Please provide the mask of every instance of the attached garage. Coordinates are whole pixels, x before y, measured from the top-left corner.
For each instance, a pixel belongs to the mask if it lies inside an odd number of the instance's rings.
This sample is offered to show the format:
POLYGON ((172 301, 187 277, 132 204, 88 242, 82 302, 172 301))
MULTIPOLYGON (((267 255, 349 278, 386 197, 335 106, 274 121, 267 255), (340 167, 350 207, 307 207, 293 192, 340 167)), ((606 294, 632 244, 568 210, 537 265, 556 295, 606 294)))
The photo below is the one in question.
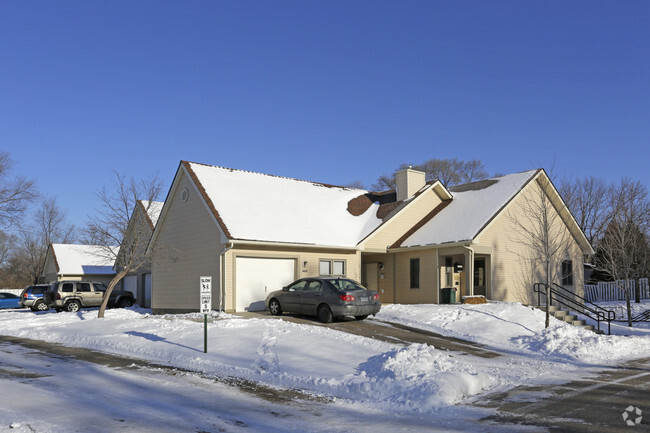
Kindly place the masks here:
POLYGON ((265 299, 269 292, 281 289, 296 279, 295 274, 296 263, 295 259, 273 258, 245 257, 236 257, 236 270, 235 274, 236 282, 236 311, 260 311, 265 309, 265 299))
POLYGON ((124 278, 124 290, 129 291, 133 294, 136 299, 138 298, 137 287, 137 280, 138 276, 136 275, 130 275, 125 277, 124 278))

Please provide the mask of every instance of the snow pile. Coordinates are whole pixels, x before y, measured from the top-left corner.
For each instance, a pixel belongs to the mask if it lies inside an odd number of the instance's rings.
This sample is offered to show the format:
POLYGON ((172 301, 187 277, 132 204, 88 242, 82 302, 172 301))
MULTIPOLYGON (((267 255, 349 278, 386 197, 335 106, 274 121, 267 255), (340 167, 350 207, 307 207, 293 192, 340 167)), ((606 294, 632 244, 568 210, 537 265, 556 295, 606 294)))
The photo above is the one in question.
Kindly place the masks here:
POLYGON ((393 350, 370 359, 360 366, 361 371, 352 382, 346 385, 349 390, 365 395, 367 399, 372 399, 401 407, 406 407, 412 410, 425 412, 437 407, 456 404, 490 386, 495 381, 484 373, 477 372, 474 365, 465 365, 457 361, 450 355, 425 344, 413 344, 404 348, 393 350))
POLYGON ((519 304, 493 303, 473 305, 387 305, 377 316, 377 320, 390 321, 480 343, 501 352, 501 356, 486 358, 420 344, 393 344, 338 331, 329 327, 294 323, 271 318, 247 319, 234 315, 212 312, 208 326, 208 353, 203 353, 204 324, 202 315, 197 313, 180 315, 151 315, 149 310, 136 308, 107 310, 105 319, 97 319, 97 309, 85 310, 78 313, 32 312, 28 310, 0 311, 0 334, 40 340, 136 358, 200 373, 208 377, 234 377, 288 389, 299 389, 386 412, 418 413, 448 411, 451 406, 480 396, 484 392, 501 392, 522 384, 540 384, 567 380, 612 363, 645 356, 650 342, 649 325, 635 327, 635 336, 600 335, 554 320, 552 328, 544 329, 544 313, 519 304))
POLYGON ((648 347, 650 343, 650 336, 635 336, 599 335, 587 330, 566 324, 561 324, 544 330, 538 335, 517 338, 512 341, 529 351, 540 355, 573 361, 579 361, 590 364, 609 364, 620 361, 648 356, 648 347))
MULTIPOLYGON (((377 317, 383 320, 399 323, 483 344, 497 349, 548 360, 553 358, 574 363, 610 365, 614 363, 647 356, 647 348, 650 344, 650 324, 637 324, 631 330, 619 323, 612 323, 612 335, 599 335, 591 331, 551 318, 551 326, 545 330, 545 312, 534 308, 516 303, 496 303, 465 305, 384 305, 377 317), (634 335, 614 335, 619 334, 636 334, 634 335)), ((607 331, 607 323, 601 323, 601 329, 607 331)), ((650 308, 650 302, 645 307, 650 308)))

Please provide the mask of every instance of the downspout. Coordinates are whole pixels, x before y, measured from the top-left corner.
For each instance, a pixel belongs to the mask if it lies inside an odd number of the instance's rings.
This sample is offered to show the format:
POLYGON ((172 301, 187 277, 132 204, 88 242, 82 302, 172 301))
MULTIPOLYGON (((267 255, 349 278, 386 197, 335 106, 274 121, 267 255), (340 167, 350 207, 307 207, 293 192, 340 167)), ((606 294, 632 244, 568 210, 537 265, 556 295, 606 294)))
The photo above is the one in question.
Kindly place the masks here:
POLYGON ((475 251, 468 245, 463 245, 463 248, 466 248, 469 252, 469 259, 467 277, 467 285, 469 296, 474 296, 474 257, 475 251))
POLYGON ((229 242, 226 246, 224 250, 221 254, 221 273, 220 296, 220 311, 225 312, 225 295, 226 273, 226 260, 225 256, 228 251, 234 247, 234 242, 229 242))

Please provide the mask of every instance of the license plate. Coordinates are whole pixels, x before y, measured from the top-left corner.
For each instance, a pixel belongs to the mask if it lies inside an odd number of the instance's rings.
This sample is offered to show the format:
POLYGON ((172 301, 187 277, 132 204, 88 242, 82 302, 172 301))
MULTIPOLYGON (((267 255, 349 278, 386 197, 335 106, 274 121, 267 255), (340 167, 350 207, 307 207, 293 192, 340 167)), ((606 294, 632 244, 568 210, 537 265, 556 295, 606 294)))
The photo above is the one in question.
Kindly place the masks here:
POLYGON ((363 302, 368 302, 369 300, 369 299, 366 295, 366 297, 361 296, 363 297, 360 297, 360 301, 363 302))

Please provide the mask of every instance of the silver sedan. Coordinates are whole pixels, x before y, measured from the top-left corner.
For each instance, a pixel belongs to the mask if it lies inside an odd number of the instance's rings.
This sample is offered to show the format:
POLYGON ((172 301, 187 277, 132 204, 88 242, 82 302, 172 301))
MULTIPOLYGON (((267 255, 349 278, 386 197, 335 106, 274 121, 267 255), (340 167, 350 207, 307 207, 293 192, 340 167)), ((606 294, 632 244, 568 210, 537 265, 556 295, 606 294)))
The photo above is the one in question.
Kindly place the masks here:
POLYGON ((304 278, 296 281, 280 290, 270 293, 266 299, 266 307, 274 316, 287 312, 317 316, 322 323, 330 323, 335 317, 353 316, 358 320, 364 320, 370 315, 374 315, 380 311, 381 306, 378 293, 367 289, 353 280, 341 277, 321 277, 317 278, 304 278))

